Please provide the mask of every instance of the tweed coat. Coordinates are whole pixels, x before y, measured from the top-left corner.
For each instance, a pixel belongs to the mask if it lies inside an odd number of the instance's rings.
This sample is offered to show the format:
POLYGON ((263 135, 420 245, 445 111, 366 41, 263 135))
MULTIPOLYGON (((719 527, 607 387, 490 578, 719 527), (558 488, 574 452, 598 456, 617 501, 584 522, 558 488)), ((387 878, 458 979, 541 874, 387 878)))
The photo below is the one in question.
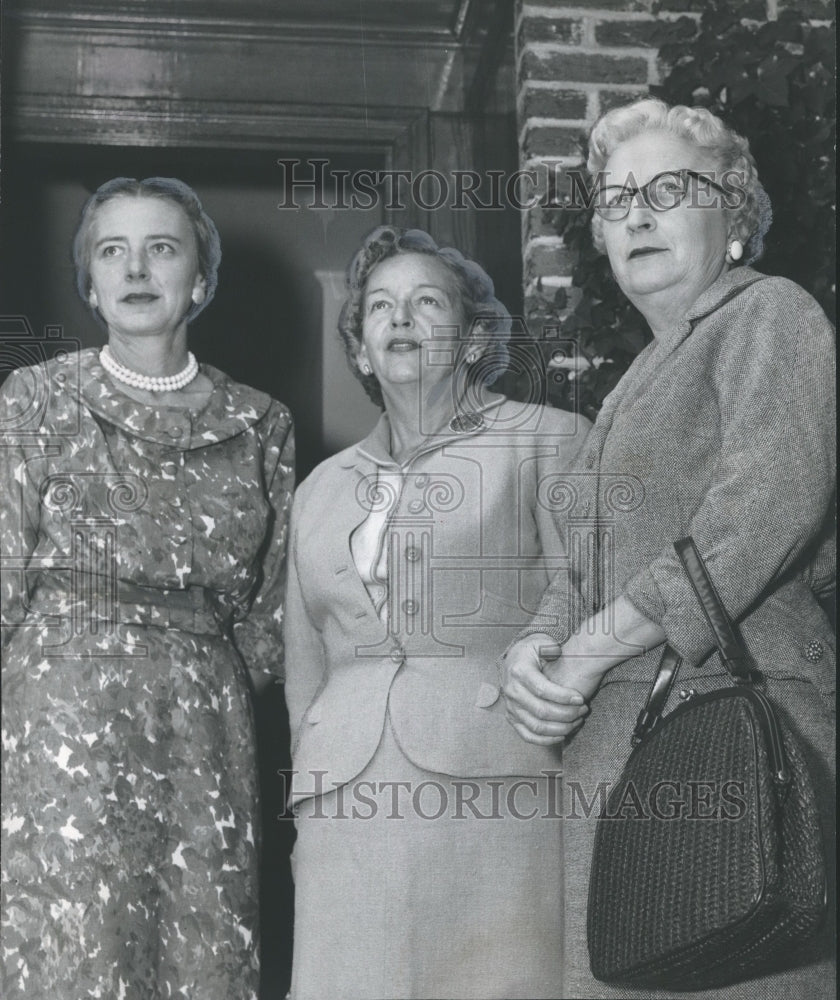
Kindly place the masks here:
POLYGON ((405 465, 402 492, 395 498, 378 483, 377 470, 400 471, 388 453, 389 423, 385 414, 367 439, 322 463, 298 489, 293 506, 285 628, 287 697, 292 735, 294 801, 350 781, 365 768, 379 744, 387 711, 403 752, 416 766, 453 776, 532 775, 557 766, 558 752, 526 745, 507 724, 501 700, 497 665, 501 652, 534 613, 546 585, 565 559, 561 534, 552 513, 552 485, 579 447, 589 422, 568 412, 511 402, 496 396, 481 411, 482 424, 467 419, 458 430, 434 437, 405 465), (348 543, 352 532, 379 503, 393 504, 388 524, 390 624, 381 622, 354 564, 348 543))
MULTIPOLYGON (((564 518, 579 518, 599 544, 600 558, 577 566, 556 578, 543 599, 542 612, 563 622, 554 635, 562 643, 575 623, 623 593, 647 618, 660 624, 685 663, 666 711, 672 710, 680 688, 691 687, 702 693, 728 683, 704 615, 673 551, 673 540, 691 534, 704 558, 723 601, 768 680, 767 691, 800 737, 817 785, 829 861, 833 865, 835 653, 833 631, 814 593, 833 581, 833 540, 826 539, 835 481, 835 415, 833 330, 816 302, 796 284, 742 267, 728 272, 700 296, 681 324, 646 347, 607 400, 570 474, 561 479, 570 497, 564 518)), ((591 715, 564 749, 564 779, 592 799, 599 784, 614 781, 631 750, 630 735, 661 654, 661 647, 630 658, 609 672, 591 703, 591 715)), ((647 997, 647 992, 611 988, 595 981, 589 973, 585 925, 590 862, 597 809, 586 819, 579 808, 564 826, 566 997, 647 997)), ((698 995, 720 997, 833 996, 829 929, 798 969, 698 995)), ((536 622, 528 631, 545 630, 536 622)))
MULTIPOLYGON (((561 481, 572 496, 562 517, 587 519, 601 540, 600 574, 578 561, 570 588, 567 574, 554 578, 540 609, 563 622, 555 637, 564 642, 574 621, 623 594, 649 619, 662 625, 668 641, 696 672, 720 672, 707 622, 671 545, 679 536, 693 536, 723 601, 756 659, 769 674, 807 679, 828 699, 836 686, 832 630, 813 592, 833 584, 834 568, 830 523, 835 485, 835 401, 833 329, 817 303, 796 284, 742 267, 728 272, 699 297, 681 325, 649 344, 607 399, 571 473, 561 481), (818 658, 806 655, 810 641, 820 643, 818 658)), ((660 650, 625 663, 606 680, 649 679, 660 650)))

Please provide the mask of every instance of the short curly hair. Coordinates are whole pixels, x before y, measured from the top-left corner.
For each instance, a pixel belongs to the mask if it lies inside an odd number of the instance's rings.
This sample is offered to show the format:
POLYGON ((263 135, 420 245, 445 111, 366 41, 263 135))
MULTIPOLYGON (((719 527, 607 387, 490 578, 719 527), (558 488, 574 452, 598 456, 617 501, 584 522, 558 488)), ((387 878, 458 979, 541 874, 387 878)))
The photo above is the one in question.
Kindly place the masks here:
POLYGON ((218 270, 222 256, 220 239, 216 226, 206 213, 195 191, 188 185, 177 178, 153 177, 142 180, 119 176, 102 184, 85 203, 73 241, 73 258, 76 269, 76 282, 78 293, 88 306, 91 288, 90 263, 91 255, 90 232, 99 207, 107 201, 119 196, 157 198, 173 202, 185 212, 195 235, 197 245, 199 272, 205 281, 205 295, 202 303, 193 303, 185 318, 189 323, 208 305, 214 296, 218 281, 218 270))
MULTIPOLYGON (((713 155, 722 173, 732 173, 741 176, 739 185, 745 196, 740 205, 729 210, 734 213, 733 228, 746 245, 745 264, 757 260, 763 252, 763 240, 772 219, 769 199, 759 181, 755 162, 746 139, 725 125, 723 121, 705 108, 680 105, 670 107, 661 99, 645 98, 610 110, 595 123, 590 133, 587 168, 591 177, 597 181, 609 158, 620 144, 645 132, 658 131, 666 132, 708 151, 713 155)), ((605 221, 595 212, 592 222, 593 240, 597 249, 604 253, 603 227, 605 221)))
POLYGON ((480 326, 483 336, 491 340, 491 349, 484 352, 480 366, 476 365, 475 376, 487 383, 494 381, 506 369, 508 362, 507 343, 510 337, 511 317, 504 305, 495 297, 493 281, 480 265, 452 247, 440 247, 427 232, 417 229, 406 229, 385 225, 376 228, 368 234, 348 266, 346 277, 347 294, 340 313, 338 329, 350 369, 362 384, 368 396, 378 406, 384 408, 381 386, 375 375, 363 373, 357 360, 362 343, 365 292, 370 275, 377 265, 396 255, 423 254, 439 259, 452 274, 460 294, 468 331, 480 326))

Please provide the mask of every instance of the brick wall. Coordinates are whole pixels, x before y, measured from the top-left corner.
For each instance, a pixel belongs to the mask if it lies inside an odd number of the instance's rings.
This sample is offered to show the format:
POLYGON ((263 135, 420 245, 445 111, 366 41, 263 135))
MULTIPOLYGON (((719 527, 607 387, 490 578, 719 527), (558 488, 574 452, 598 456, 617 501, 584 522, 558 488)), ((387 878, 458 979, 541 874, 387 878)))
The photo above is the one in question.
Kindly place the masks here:
MULTIPOLYGON (((582 168, 580 141, 597 118, 612 107, 645 95, 650 84, 658 83, 665 67, 659 66, 658 53, 660 44, 693 38, 701 15, 692 11, 692 0, 667 0, 655 17, 651 12, 654 0, 516 0, 515 40, 518 96, 517 104, 520 168, 532 172, 537 187, 530 200, 544 203, 549 185, 561 196, 569 191, 568 171, 582 168)), ((569 290, 568 305, 573 305, 575 292, 571 284, 575 260, 545 216, 542 203, 522 211, 523 276, 526 319, 536 336, 546 323, 556 323, 559 311, 551 305, 558 289, 569 290)), ((828 25, 835 12, 834 0, 753 0, 744 9, 773 21, 786 6, 794 6, 817 24, 828 25)))
MULTIPOLYGON (((534 171, 541 202, 550 183, 558 193, 569 191, 567 171, 582 167, 580 140, 594 121, 609 108, 647 94, 649 84, 659 82, 658 47, 664 31, 671 37, 691 37, 696 31, 698 15, 684 12, 685 0, 674 0, 674 10, 652 16, 650 0, 538 0, 534 2, 518 0, 515 35, 518 82, 518 120, 521 169, 534 171)), ((546 304, 558 288, 570 288, 574 260, 538 206, 524 210, 522 227, 525 305, 529 325, 535 333, 547 321, 546 304)))

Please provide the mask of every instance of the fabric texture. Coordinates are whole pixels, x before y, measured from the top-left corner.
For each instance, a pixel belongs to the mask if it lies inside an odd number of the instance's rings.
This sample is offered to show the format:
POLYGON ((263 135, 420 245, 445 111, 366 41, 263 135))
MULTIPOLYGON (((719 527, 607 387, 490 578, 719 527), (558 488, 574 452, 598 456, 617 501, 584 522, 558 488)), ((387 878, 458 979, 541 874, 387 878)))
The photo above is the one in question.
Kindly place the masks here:
MULTIPOLYGON (((730 682, 713 649, 714 638, 672 546, 678 537, 693 537, 730 615, 736 620, 745 644, 768 678, 768 691, 808 751, 822 809, 827 856, 833 860, 835 651, 832 628, 814 593, 834 577, 831 507, 835 484, 834 332, 816 302, 794 283, 741 268, 728 271, 698 299, 683 324, 646 347, 607 400, 565 483, 572 497, 568 516, 587 519, 600 556, 556 577, 540 605, 542 614, 565 623, 553 634, 563 642, 577 623, 622 594, 666 632, 667 640, 685 660, 666 712, 679 703, 679 689, 712 690, 730 682)), ((662 652, 660 647, 645 654, 628 648, 629 658, 610 672, 592 701, 590 717, 564 750, 564 776, 590 802, 616 778, 630 751, 630 735, 662 652)), ((566 823, 564 861, 566 872, 566 997, 649 996, 641 991, 613 990, 594 980, 589 972, 585 922, 592 840, 598 807, 566 823)), ((833 996, 832 929, 828 928, 801 969, 694 996, 725 997, 833 996)), ((537 621, 523 632, 545 631, 537 621)))
POLYGON ((440 782, 450 798, 455 782, 507 789, 517 776, 542 780, 561 766, 558 750, 526 746, 507 723, 501 702, 497 662, 507 643, 533 614, 551 576, 568 558, 552 512, 552 484, 578 448, 587 423, 568 413, 491 398, 480 411, 481 421, 465 419, 458 429, 434 437, 400 468, 389 456, 389 421, 385 415, 367 439, 324 463, 300 486, 294 502, 286 624, 287 680, 294 771, 292 797, 300 813, 294 869, 297 894, 292 998, 316 997, 561 996, 557 973, 562 939, 558 920, 544 920, 546 906, 555 906, 559 872, 550 865, 548 900, 536 905, 520 892, 506 900, 504 913, 487 915, 476 902, 506 895, 481 881, 498 878, 500 887, 513 887, 508 871, 528 873, 525 886, 540 872, 528 868, 540 852, 559 858, 561 824, 513 817, 470 821, 445 815, 430 823, 415 815, 403 823, 387 819, 380 804, 371 819, 313 819, 315 813, 333 814, 338 793, 352 805, 369 781, 406 782, 409 800, 421 782, 440 782), (353 531, 387 506, 387 614, 380 617, 353 560, 350 541, 353 531), (446 928, 448 963, 461 954, 466 967, 448 982, 432 943, 446 928), (530 974, 518 967, 498 972, 518 949, 531 956, 539 939, 543 957, 530 974), (326 944, 325 927, 340 928, 341 944, 334 950, 326 944), (508 992, 518 981, 537 993, 508 992))
POLYGON ((295 954, 291 996, 296 1000, 386 1000, 464 1000, 559 998, 563 964, 561 928, 563 907, 562 822, 556 809, 560 777, 459 779, 418 768, 402 754, 389 719, 376 753, 353 786, 358 795, 347 794, 347 785, 300 803, 293 863, 296 875, 295 954))
POLYGON ((2 391, 4 445, 0 450, 0 532, 3 561, 3 997, 145 997, 193 996, 217 1000, 249 1000, 258 994, 257 782, 253 724, 246 668, 279 671, 287 523, 293 483, 293 445, 289 413, 279 404, 208 366, 201 367, 214 386, 209 400, 199 411, 137 403, 111 382, 92 349, 11 375, 2 391))

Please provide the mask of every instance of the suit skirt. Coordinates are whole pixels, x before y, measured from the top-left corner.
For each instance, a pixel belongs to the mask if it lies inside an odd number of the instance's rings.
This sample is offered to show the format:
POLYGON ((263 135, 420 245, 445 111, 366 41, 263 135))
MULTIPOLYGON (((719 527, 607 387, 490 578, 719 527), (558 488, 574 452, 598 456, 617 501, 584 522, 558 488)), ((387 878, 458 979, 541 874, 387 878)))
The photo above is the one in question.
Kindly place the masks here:
POLYGON ((434 998, 531 998, 563 998, 563 865, 558 772, 546 772, 537 777, 459 778, 423 770, 405 756, 388 718, 378 748, 365 770, 349 784, 297 804, 297 839, 292 858, 296 892, 291 1000, 430 1000, 434 998))

